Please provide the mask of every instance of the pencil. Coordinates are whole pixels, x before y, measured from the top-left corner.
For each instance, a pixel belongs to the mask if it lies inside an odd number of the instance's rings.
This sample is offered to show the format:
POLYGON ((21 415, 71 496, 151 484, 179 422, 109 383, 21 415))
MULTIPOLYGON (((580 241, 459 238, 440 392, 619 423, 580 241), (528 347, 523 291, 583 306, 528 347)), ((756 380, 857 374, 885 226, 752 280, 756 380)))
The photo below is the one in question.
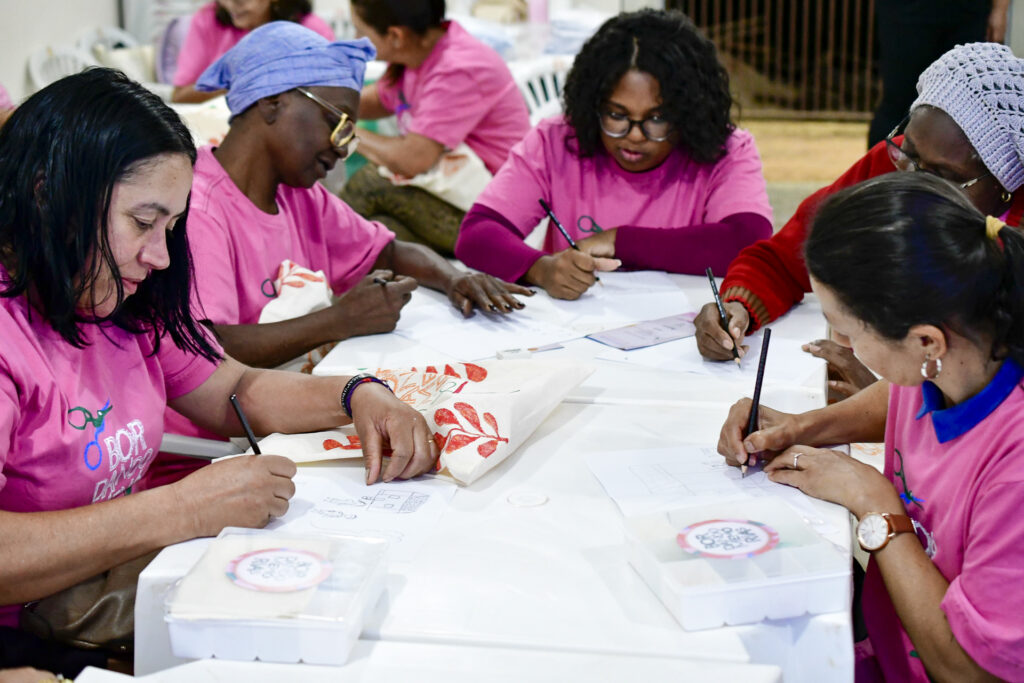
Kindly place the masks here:
MULTIPOLYGON (((728 334, 728 319, 712 271, 711 267, 707 267, 706 272, 712 291, 714 299, 720 315, 720 324, 723 330, 728 334)), ((735 340, 733 340, 732 350, 733 360, 739 365, 742 363, 737 349, 735 340)))
MULTIPOLYGON (((569 233, 555 216, 550 206, 542 198, 537 200, 542 208, 550 218, 558 230, 569 244, 571 248, 577 251, 581 251, 569 233)), ((600 282, 600 278, 595 275, 595 281, 600 282)))
POLYGON ((373 279, 373 283, 385 286, 388 284, 388 281, 383 278, 379 276, 375 276, 373 279))
MULTIPOLYGON (((752 401, 751 410, 748 419, 747 428, 745 436, 756 431, 758 427, 759 405, 764 373, 770 340, 771 328, 765 328, 762 341, 762 345, 752 401)), ((746 463, 741 466, 741 476, 745 476, 747 468, 746 463)))
POLYGON ((232 394, 229 399, 244 430, 247 438, 255 455, 260 455, 261 451, 258 445, 254 434, 235 394, 232 394))

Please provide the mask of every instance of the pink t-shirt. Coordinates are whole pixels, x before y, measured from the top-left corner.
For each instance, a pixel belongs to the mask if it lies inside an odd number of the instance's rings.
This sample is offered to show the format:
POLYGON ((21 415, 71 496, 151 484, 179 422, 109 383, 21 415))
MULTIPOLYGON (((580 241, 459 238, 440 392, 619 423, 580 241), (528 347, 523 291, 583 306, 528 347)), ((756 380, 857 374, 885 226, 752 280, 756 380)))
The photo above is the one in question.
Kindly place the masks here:
POLYGON ((470 35, 455 21, 445 22, 446 33, 435 45, 427 59, 417 68, 406 68, 397 83, 389 84, 385 78, 378 82, 378 96, 384 108, 396 113, 401 134, 412 132, 431 139, 452 150, 464 142, 479 156, 491 173, 496 173, 515 144, 520 141, 530 128, 528 110, 507 66, 496 52, 470 35))
MULTIPOLYGON (((1008 359, 986 389, 965 402, 945 410, 940 391, 929 382, 922 387, 891 386, 885 441, 885 474, 900 493, 908 514, 923 526, 922 543, 934 542, 932 561, 950 584, 941 605, 957 642, 985 671, 1010 681, 1024 681, 1024 590, 1020 589, 1024 552, 1024 527, 1019 514, 1024 495, 1024 370, 1008 359)), ((865 581, 862 603, 872 647, 886 681, 928 681, 926 672, 897 616, 876 565, 870 563, 865 581)))
MULTIPOLYGON (((115 498, 130 492, 155 456, 164 432, 164 412, 167 401, 190 392, 210 377, 216 366, 211 362, 179 350, 168 336, 163 339, 158 354, 152 355, 152 337, 132 334, 111 325, 83 325, 84 335, 90 345, 79 350, 66 342, 22 297, 0 298, 0 434, 0 510, 26 512, 69 509, 115 498)), ((19 606, 0 606, 0 626, 16 625, 19 606)))
POLYGON ((0 111, 12 108, 14 105, 8 93, 4 87, 0 84, 0 111))
MULTIPOLYGON (((184 86, 194 84, 202 73, 217 59, 237 44, 249 31, 223 25, 216 20, 216 2, 211 2, 198 10, 191 19, 188 32, 179 53, 177 66, 173 79, 173 86, 184 86)), ((301 25, 314 31, 329 40, 334 41, 334 34, 328 25, 315 14, 311 13, 302 18, 301 25)))
MULTIPOLYGON (((715 164, 701 164, 693 161, 680 149, 675 149, 660 166, 647 172, 633 173, 622 169, 611 156, 601 151, 591 157, 581 159, 567 149, 566 140, 573 130, 561 115, 542 121, 512 151, 506 164, 478 198, 477 203, 502 214, 525 238, 545 215, 537 200, 543 198, 575 241, 593 235, 590 219, 605 229, 626 226, 657 228, 675 228, 698 224, 718 222, 732 214, 751 213, 763 216, 770 222, 772 217, 760 160, 753 137, 744 130, 736 129, 726 141, 726 154, 715 164)), ((569 246, 552 223, 548 228, 543 247, 545 252, 553 253, 569 246)))

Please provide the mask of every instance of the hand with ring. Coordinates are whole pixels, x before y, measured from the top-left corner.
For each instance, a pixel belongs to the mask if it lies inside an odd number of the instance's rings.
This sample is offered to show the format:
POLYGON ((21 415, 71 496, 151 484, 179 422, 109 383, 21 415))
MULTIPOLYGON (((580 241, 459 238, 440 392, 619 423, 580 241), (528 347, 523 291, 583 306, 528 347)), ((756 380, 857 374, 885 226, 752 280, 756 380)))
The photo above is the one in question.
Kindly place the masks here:
POLYGON ((842 505, 859 517, 864 512, 879 509, 900 509, 899 497, 894 487, 878 470, 840 451, 815 448, 801 445, 789 448, 764 466, 764 471, 771 481, 796 487, 811 496, 842 505))

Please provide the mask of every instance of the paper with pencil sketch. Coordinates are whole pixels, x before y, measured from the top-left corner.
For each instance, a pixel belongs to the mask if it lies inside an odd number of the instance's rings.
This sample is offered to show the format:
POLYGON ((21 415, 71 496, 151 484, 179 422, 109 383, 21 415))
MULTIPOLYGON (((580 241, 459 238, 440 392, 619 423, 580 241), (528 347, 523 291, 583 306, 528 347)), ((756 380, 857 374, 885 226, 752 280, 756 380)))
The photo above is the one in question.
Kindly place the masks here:
POLYGON ((497 352, 514 346, 519 348, 538 347, 579 338, 589 334, 638 322, 671 316, 693 310, 686 295, 666 273, 642 271, 626 273, 601 273, 602 283, 593 286, 576 301, 555 300, 540 290, 532 297, 522 297, 525 308, 504 315, 477 311, 467 320, 454 308, 443 294, 419 288, 402 312, 394 334, 461 360, 472 361, 493 358, 497 352))
POLYGON ((758 468, 742 477, 738 468, 729 466, 715 448, 693 445, 637 451, 600 452, 589 455, 586 460, 589 468, 625 516, 631 516, 656 512, 682 506, 718 503, 727 497, 742 498, 773 496, 783 500, 800 513, 819 533, 828 534, 836 529, 824 518, 807 496, 795 488, 773 482, 758 468))
POLYGON ((623 327, 587 335, 588 338, 606 345, 628 351, 648 347, 694 335, 696 330, 693 323, 696 313, 683 313, 677 315, 635 323, 623 327))

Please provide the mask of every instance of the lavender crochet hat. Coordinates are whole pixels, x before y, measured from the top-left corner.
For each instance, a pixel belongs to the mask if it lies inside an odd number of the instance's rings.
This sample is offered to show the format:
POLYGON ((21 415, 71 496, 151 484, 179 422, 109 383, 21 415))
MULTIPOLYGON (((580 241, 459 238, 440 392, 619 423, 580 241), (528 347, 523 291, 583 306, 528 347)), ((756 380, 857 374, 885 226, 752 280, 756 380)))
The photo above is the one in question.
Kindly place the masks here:
POLYGON ((993 43, 973 43, 954 47, 934 62, 921 74, 917 84, 918 96, 910 110, 922 105, 933 106, 947 113, 961 128, 987 168, 1006 190, 1013 192, 1024 184, 1024 59, 1017 58, 1006 45, 993 43))

